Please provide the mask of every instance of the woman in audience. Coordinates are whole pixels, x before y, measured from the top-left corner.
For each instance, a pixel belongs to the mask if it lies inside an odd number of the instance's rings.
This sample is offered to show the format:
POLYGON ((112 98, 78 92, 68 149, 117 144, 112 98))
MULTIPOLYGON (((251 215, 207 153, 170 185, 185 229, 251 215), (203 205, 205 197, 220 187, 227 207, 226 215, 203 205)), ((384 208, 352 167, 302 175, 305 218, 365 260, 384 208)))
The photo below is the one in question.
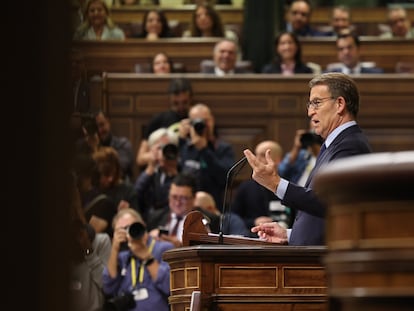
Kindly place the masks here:
POLYGON ((144 15, 142 23, 142 29, 141 34, 135 37, 141 38, 145 38, 149 40, 156 40, 160 38, 166 38, 173 37, 169 26, 168 21, 164 12, 160 10, 148 10, 144 15))
POLYGON ((105 1, 101 0, 91 0, 87 2, 84 12, 84 21, 76 30, 73 38, 76 40, 125 40, 125 35, 122 29, 114 24, 109 16, 110 14, 109 9, 105 1))
POLYGON ((291 32, 282 32, 276 37, 275 44, 275 52, 276 54, 274 60, 270 63, 264 66, 261 73, 280 73, 284 75, 290 75, 298 73, 313 73, 312 69, 305 64, 302 60, 301 46, 299 41, 296 35, 291 32))
POLYGON ((208 4, 198 4, 193 14, 190 29, 183 33, 183 37, 218 37, 230 39, 238 43, 238 38, 235 32, 225 29, 222 23, 221 18, 219 14, 213 7, 208 4))
POLYGON ((173 63, 172 61, 166 53, 162 52, 155 54, 151 62, 151 72, 155 74, 162 74, 171 73, 174 71, 173 68, 173 63))

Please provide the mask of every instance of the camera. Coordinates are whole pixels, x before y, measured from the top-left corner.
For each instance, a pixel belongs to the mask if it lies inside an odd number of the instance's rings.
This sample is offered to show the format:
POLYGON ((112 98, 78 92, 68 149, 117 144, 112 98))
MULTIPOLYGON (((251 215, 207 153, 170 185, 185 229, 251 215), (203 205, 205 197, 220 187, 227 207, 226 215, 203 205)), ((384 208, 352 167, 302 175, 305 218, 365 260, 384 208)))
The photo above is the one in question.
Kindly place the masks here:
POLYGON ((174 144, 170 143, 163 146, 162 147, 162 153, 165 159, 170 160, 176 160, 178 156, 178 147, 174 144))
POLYGON ((318 135, 314 133, 310 132, 305 132, 307 133, 302 134, 300 138, 301 146, 302 149, 306 149, 314 144, 319 144, 320 146, 323 142, 323 139, 318 135))
POLYGON ((136 305, 133 294, 131 293, 127 293, 119 296, 116 296, 107 300, 105 303, 104 307, 104 311, 126 311, 131 309, 135 307, 136 305))
POLYGON ((191 120, 191 124, 198 136, 199 134, 199 136, 203 135, 204 130, 206 127, 206 125, 203 119, 193 119, 195 120, 191 120))
POLYGON ((86 113, 81 115, 81 124, 82 126, 86 131, 89 136, 91 136, 97 133, 98 132, 98 128, 96 122, 95 116, 92 114, 86 113))
POLYGON ((140 239, 141 239, 146 231, 146 229, 144 225, 138 222, 135 222, 128 227, 127 231, 131 238, 135 240, 140 239))

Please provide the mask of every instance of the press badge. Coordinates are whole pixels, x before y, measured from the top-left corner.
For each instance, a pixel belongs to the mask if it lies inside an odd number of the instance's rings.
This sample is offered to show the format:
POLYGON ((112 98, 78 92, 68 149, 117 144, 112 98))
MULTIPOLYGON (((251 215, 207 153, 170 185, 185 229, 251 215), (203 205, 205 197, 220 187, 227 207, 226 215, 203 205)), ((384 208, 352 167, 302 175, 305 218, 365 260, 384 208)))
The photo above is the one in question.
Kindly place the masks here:
POLYGON ((146 288, 139 288, 141 289, 137 289, 132 292, 134 296, 134 300, 136 301, 139 301, 147 299, 149 296, 148 292, 146 288))

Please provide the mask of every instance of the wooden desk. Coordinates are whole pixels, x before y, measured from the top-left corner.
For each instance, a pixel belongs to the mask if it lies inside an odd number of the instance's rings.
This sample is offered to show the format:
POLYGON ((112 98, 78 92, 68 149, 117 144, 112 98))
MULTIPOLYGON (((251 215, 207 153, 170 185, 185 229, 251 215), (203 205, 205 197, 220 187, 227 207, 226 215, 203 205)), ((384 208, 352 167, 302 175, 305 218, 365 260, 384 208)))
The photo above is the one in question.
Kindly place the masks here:
MULTIPOLYGON (((414 39, 407 40, 405 39, 380 39, 377 37, 369 37, 365 36, 360 38, 361 42, 361 61, 372 61, 377 63, 377 66, 383 68, 386 73, 394 73, 397 62, 405 61, 406 62, 412 62, 414 51, 414 39)), ((322 66, 322 69, 325 69, 327 64, 338 61, 335 40, 335 38, 301 38, 303 60, 306 62, 314 62, 322 66)))
POLYGON ((224 311, 237 310, 244 311, 283 310, 326 310, 327 298, 327 288, 325 271, 322 265, 322 258, 325 253, 325 247, 256 246, 238 245, 200 245, 196 246, 177 248, 164 253, 164 260, 168 262, 171 268, 171 294, 169 301, 172 311, 183 311, 189 309, 192 291, 201 291, 201 310, 220 310, 224 311))

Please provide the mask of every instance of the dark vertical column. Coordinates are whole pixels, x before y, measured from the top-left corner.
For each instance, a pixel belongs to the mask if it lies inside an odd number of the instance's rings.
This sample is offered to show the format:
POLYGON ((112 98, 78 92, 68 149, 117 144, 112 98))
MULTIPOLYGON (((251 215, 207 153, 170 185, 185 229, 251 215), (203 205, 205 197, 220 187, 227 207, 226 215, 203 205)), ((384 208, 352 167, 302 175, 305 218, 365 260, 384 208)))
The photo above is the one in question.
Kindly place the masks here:
POLYGON ((70 76, 68 56, 68 50, 70 32, 69 17, 70 8, 68 0, 46 0, 48 1, 8 2, 5 25, 9 25, 2 40, 3 62, 2 73, 4 84, 2 95, 2 148, 3 152, 2 171, 3 186, 2 223, 2 251, 7 260, 3 270, 3 278, 7 291, 3 305, 9 305, 11 309, 52 311, 59 310, 65 311, 68 307, 68 245, 66 237, 68 233, 68 208, 69 196, 66 186, 68 182, 68 164, 70 160, 68 133, 70 102, 70 76))
POLYGON ((244 0, 244 17, 242 43, 243 59, 252 61, 255 72, 260 72, 262 67, 272 59, 274 51, 273 44, 275 33, 280 27, 280 18, 283 14, 281 7, 283 7, 283 1, 265 0, 244 0))

